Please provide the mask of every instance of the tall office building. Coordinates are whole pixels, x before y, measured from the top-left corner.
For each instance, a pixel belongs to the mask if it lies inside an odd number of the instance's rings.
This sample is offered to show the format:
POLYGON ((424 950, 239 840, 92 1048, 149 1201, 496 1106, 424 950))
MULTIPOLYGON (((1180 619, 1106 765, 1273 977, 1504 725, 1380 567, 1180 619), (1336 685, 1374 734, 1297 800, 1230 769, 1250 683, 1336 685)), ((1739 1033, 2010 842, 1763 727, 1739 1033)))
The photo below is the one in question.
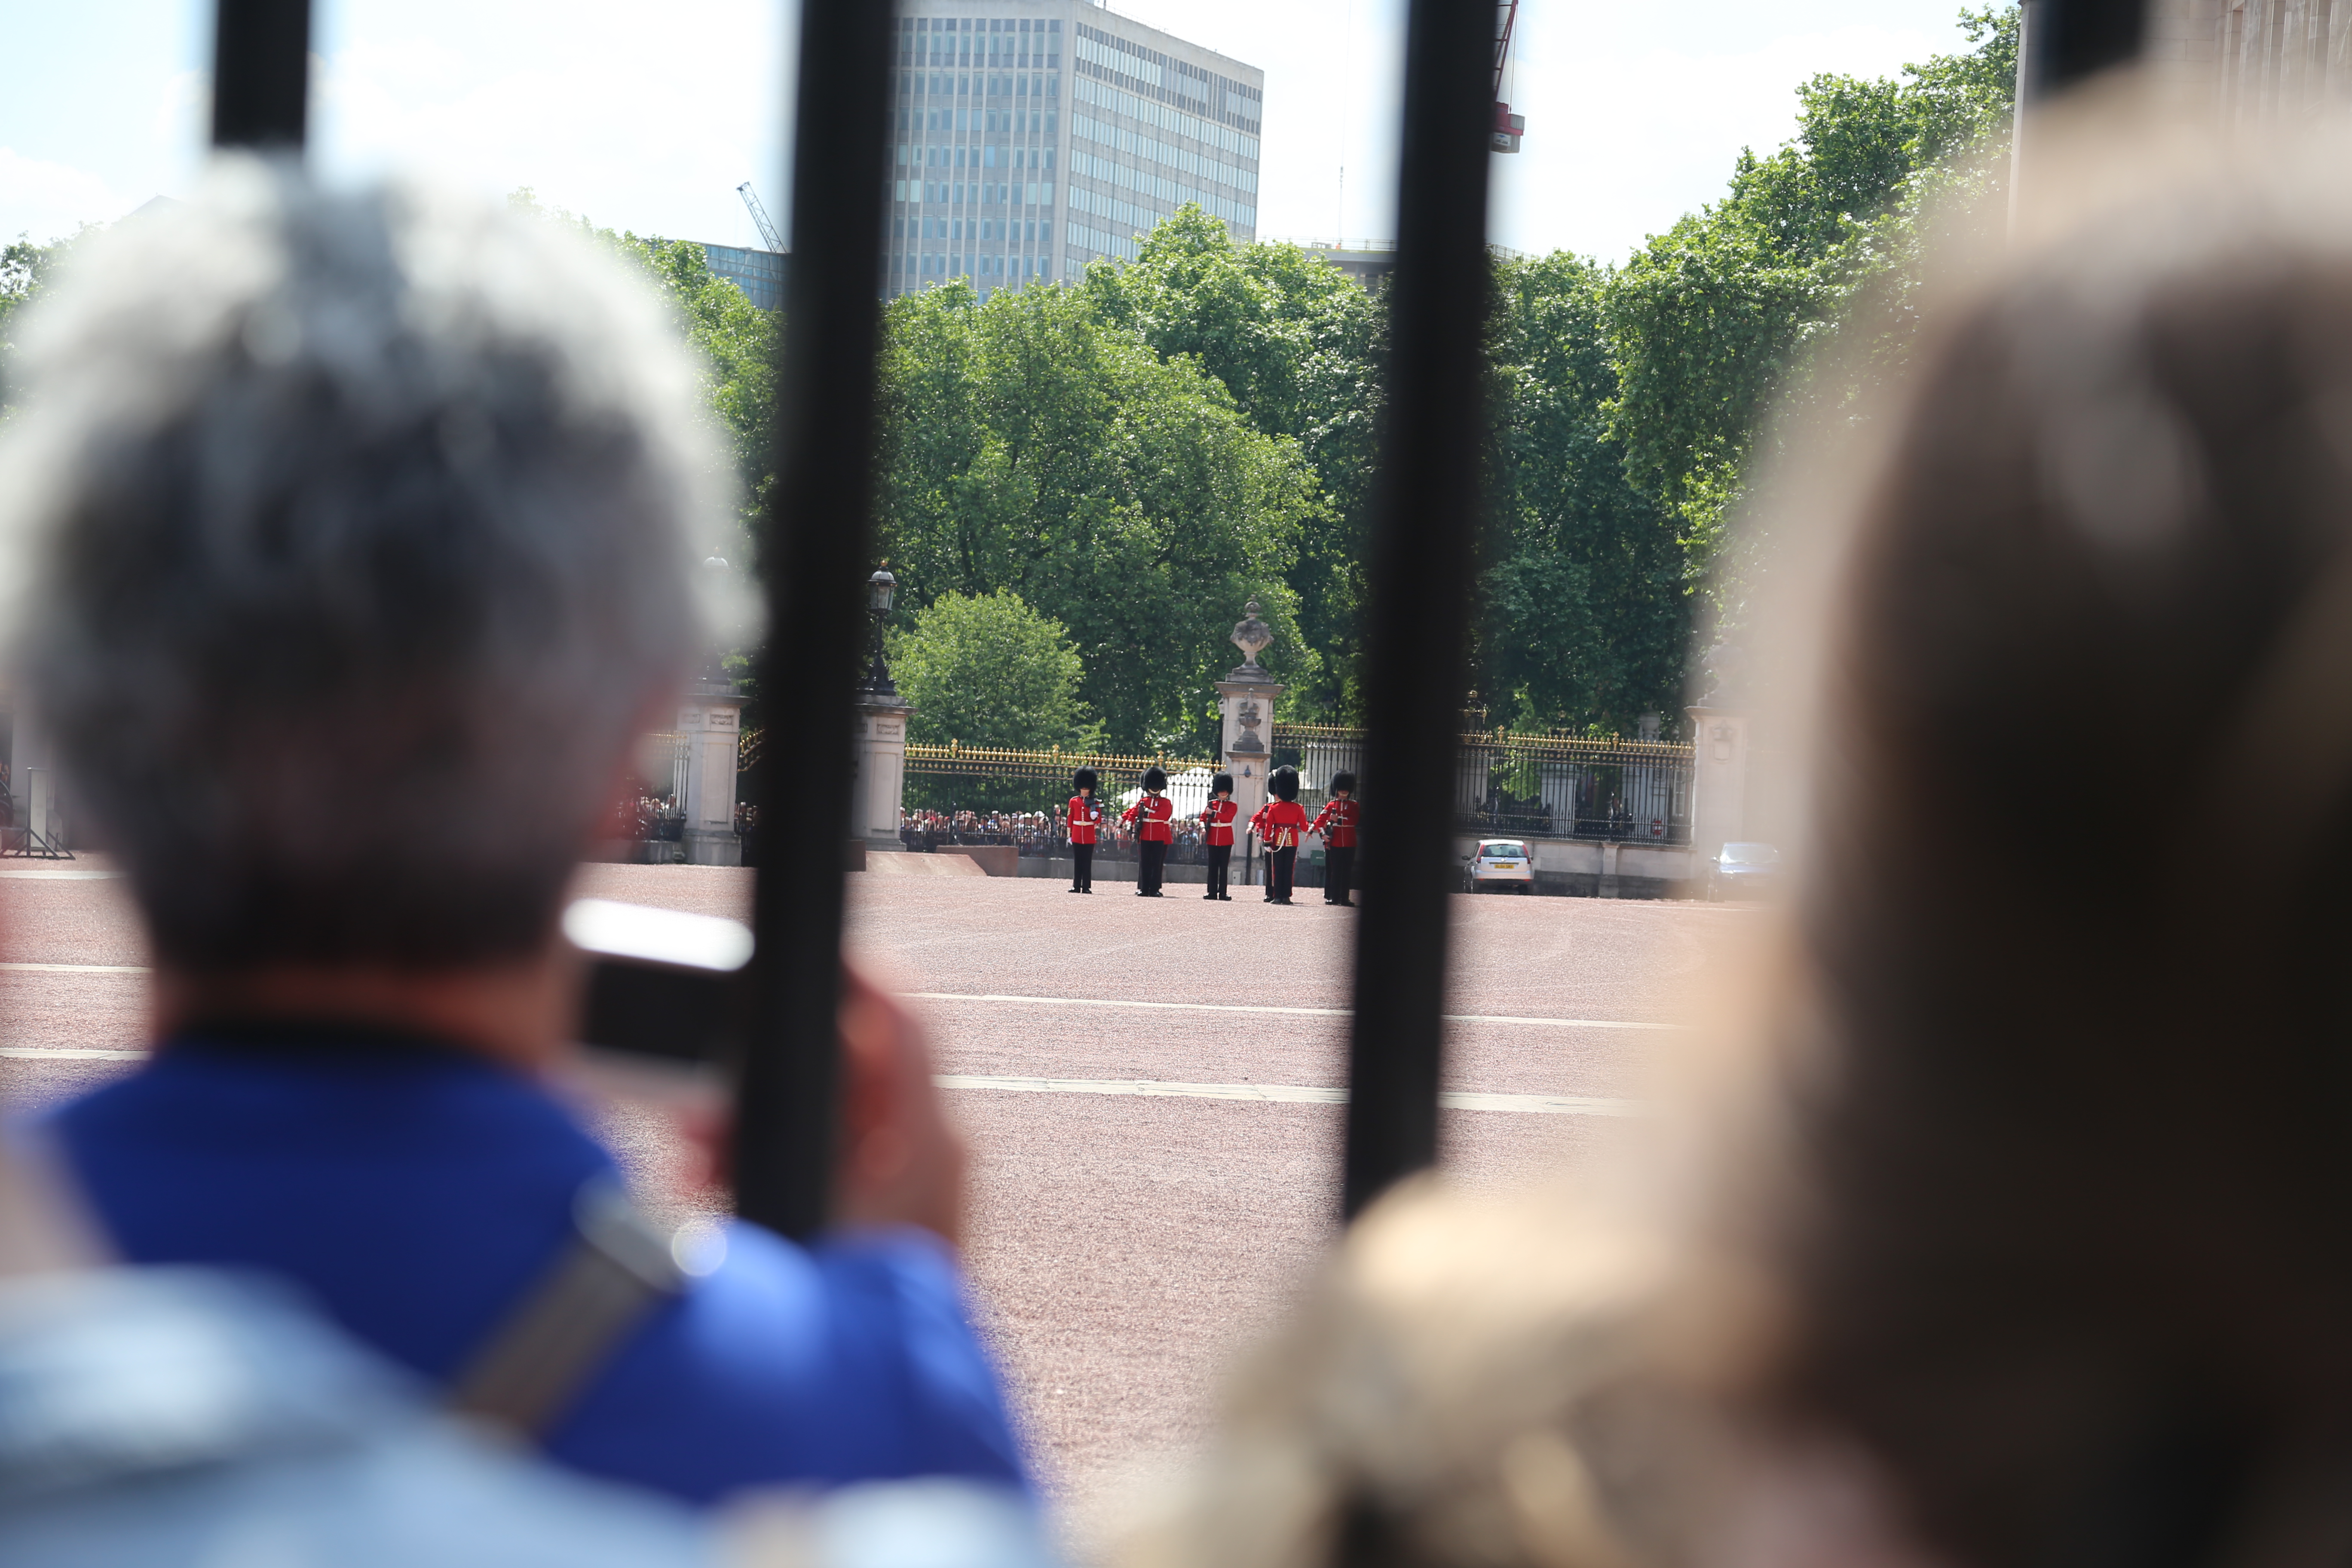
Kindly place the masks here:
POLYGON ((735 282, 755 306, 766 311, 782 309, 789 257, 765 249, 711 244, 702 245, 710 270, 717 276, 735 282))
POLYGON ((1134 257, 1137 237, 1189 201, 1223 219, 1237 240, 1255 239, 1264 72, 1080 0, 905 0, 892 105, 896 140, 884 288, 886 298, 961 275, 984 294, 1036 279, 1074 279, 1096 256, 1134 257))

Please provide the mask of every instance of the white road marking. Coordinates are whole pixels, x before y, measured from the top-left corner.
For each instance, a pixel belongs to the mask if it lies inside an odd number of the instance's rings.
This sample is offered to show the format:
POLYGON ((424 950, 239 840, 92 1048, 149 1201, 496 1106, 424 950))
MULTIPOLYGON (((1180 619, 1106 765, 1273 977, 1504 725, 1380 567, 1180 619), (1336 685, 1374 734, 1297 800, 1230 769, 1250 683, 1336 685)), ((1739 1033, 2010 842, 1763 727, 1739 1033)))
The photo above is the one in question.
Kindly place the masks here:
MULTIPOLYGON (((939 1086, 952 1089, 991 1089, 999 1091, 1158 1097, 1275 1103, 1345 1104, 1349 1091, 1339 1088, 1247 1083, 1202 1083, 1145 1079, 1101 1079, 949 1074, 937 1076, 939 1086)), ((1618 1117, 1639 1114, 1637 1101, 1588 1097, 1448 1091, 1439 1097, 1444 1108, 1526 1113, 1618 1117)))
MULTIPOLYGON (((1345 1104, 1348 1090, 1328 1087, 1241 1083, 1202 1083, 1144 1079, 1092 1079, 983 1075, 941 1074, 934 1079, 941 1089, 1186 1099, 1269 1103, 1345 1104)), ((1445 1091, 1439 1096, 1444 1109, 1601 1117, 1624 1117, 1641 1113, 1638 1101, 1591 1097, 1445 1091)), ((143 1060, 151 1054, 145 1051, 49 1047, 0 1047, 0 1059, 143 1060)))
MULTIPOLYGON (((1158 1010, 1346 1018, 1351 1016, 1351 1009, 1259 1005, 1210 1004, 985 994, 913 992, 900 994, 929 1001, 1141 1010, 1158 1010)), ((1686 1026, 1656 1022, 1557 1018, 1528 1016, 1449 1015, 1444 1020, 1450 1023, 1497 1024, 1592 1030, 1679 1031, 1686 1026)), ((38 963, 0 963, 0 973, 142 974, 151 972, 145 966, 38 963)))
POLYGON ((143 1060, 151 1054, 143 1050, 119 1050, 54 1047, 0 1047, 0 1058, 26 1059, 110 1059, 143 1060))
MULTIPOLYGON (((1351 1009, 1259 1005, 1229 1005, 983 994, 912 992, 900 994, 925 1000, 1044 1005, 1339 1017, 1351 1016, 1351 1009)), ((1687 1026, 1666 1023, 1559 1018, 1516 1016, 1460 1015, 1445 1016, 1445 1022, 1507 1024, 1568 1028, 1653 1031, 1678 1031, 1687 1026)))
POLYGON ((37 963, 0 963, 0 973, 108 973, 112 974, 143 974, 152 972, 144 966, 37 963))
POLYGON ((29 869, 0 869, 0 879, 75 880, 118 879, 125 874, 120 870, 90 868, 68 869, 33 868, 29 869))

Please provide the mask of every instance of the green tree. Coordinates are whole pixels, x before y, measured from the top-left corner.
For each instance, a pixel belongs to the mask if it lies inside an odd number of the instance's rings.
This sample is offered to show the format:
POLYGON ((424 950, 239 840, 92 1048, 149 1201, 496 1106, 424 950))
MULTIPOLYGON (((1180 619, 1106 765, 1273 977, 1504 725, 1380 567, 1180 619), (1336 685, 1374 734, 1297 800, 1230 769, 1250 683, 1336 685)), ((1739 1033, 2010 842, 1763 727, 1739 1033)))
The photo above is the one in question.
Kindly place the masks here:
POLYGON ((914 615, 910 627, 888 637, 887 656, 894 679, 915 710, 908 722, 908 739, 927 743, 1034 750, 1093 751, 1100 743, 1100 730, 1080 695, 1085 666, 1064 625, 1034 610, 1010 590, 983 595, 945 592, 914 615))
POLYGON ((1313 472, 1292 441, 1259 431, 1192 358, 1163 359, 1131 331, 1104 321, 1083 290, 1052 287, 998 292, 983 304, 961 282, 899 298, 886 309, 878 508, 881 549, 900 582, 902 612, 910 616, 948 593, 983 596, 1006 588, 1066 627, 1084 661, 1083 696, 1116 749, 1197 751, 1215 742, 1213 680, 1236 659, 1225 638, 1254 596, 1284 638, 1277 670, 1311 679, 1317 655, 1301 641, 1287 581, 1302 532, 1324 515, 1313 472))
POLYGON ((1677 521, 1694 582, 1705 583, 1719 614, 1736 602, 1746 574, 1740 562, 1718 562, 1744 487, 1761 414, 1777 393, 1854 399, 1862 388, 1801 385, 1840 334, 1845 362, 1896 366, 1906 353, 1913 321, 1903 302, 1917 274, 1923 216, 1957 183, 1998 184, 2012 108, 2018 12, 2012 7, 1961 12, 1969 50, 1906 67, 1898 81, 1822 75, 1801 86, 1799 135, 1768 158, 1743 152, 1726 197, 1654 237, 1608 280, 1602 310, 1620 386, 1607 411, 1634 482, 1677 521))
POLYGON ((47 245, 35 244, 26 234, 0 248, 0 421, 5 421, 12 402, 13 363, 16 351, 16 334, 25 308, 30 305, 52 280, 71 247, 100 226, 85 225, 76 236, 47 245))
POLYGON ((1492 344, 1496 416, 1491 447, 1489 526, 1472 661, 1473 683, 1492 721, 1521 727, 1631 732, 1641 711, 1675 712, 1690 624, 1685 559, 1672 519, 1629 479, 1624 447, 1612 433, 1606 409, 1618 386, 1601 318, 1609 272, 1592 263, 1556 254, 1543 259, 1498 261, 1492 344))
POLYGON ((1269 243, 1235 246, 1223 222, 1189 205, 1156 226, 1129 266, 1097 261, 1082 284, 1104 321, 1132 331, 1162 357, 1189 357, 1224 385, 1237 407, 1260 431, 1293 440, 1318 477, 1328 504, 1304 534, 1287 580, 1296 601, 1299 634, 1318 657, 1312 672, 1295 670, 1286 706, 1302 716, 1341 720, 1353 714, 1372 469, 1385 356, 1386 292, 1369 293, 1338 269, 1295 246, 1269 243))
POLYGON ((732 460, 746 528, 756 519, 772 483, 774 370, 780 326, 774 314, 757 308, 735 283, 712 272, 702 245, 594 226, 585 218, 541 204, 529 186, 509 195, 509 209, 544 220, 571 226, 642 274, 661 297, 683 342, 693 351, 703 371, 704 412, 732 460))

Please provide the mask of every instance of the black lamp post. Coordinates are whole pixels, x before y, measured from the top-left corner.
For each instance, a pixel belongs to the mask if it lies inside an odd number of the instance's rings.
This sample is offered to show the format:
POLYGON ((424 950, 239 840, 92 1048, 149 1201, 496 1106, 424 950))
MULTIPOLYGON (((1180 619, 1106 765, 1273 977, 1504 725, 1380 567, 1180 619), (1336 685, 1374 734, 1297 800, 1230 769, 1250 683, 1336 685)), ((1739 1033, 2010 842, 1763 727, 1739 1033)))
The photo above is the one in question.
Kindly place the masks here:
POLYGON ((866 683, 867 691, 878 696, 897 697, 897 689, 883 658, 883 627, 894 602, 896 578, 887 568, 876 571, 868 579, 868 607, 874 622, 873 655, 866 683))

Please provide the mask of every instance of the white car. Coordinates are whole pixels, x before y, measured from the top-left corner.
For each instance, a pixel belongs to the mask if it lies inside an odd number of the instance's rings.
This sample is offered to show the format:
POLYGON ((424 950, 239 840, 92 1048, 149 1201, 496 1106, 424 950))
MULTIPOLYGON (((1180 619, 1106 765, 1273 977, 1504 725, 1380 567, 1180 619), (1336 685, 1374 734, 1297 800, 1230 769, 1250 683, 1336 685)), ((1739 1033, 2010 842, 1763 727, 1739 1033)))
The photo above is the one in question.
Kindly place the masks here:
POLYGON ((1533 877, 1532 858, 1524 841, 1509 839, 1481 840, 1465 863, 1465 891, 1478 892, 1491 889, 1514 890, 1525 894, 1532 892, 1533 877))

